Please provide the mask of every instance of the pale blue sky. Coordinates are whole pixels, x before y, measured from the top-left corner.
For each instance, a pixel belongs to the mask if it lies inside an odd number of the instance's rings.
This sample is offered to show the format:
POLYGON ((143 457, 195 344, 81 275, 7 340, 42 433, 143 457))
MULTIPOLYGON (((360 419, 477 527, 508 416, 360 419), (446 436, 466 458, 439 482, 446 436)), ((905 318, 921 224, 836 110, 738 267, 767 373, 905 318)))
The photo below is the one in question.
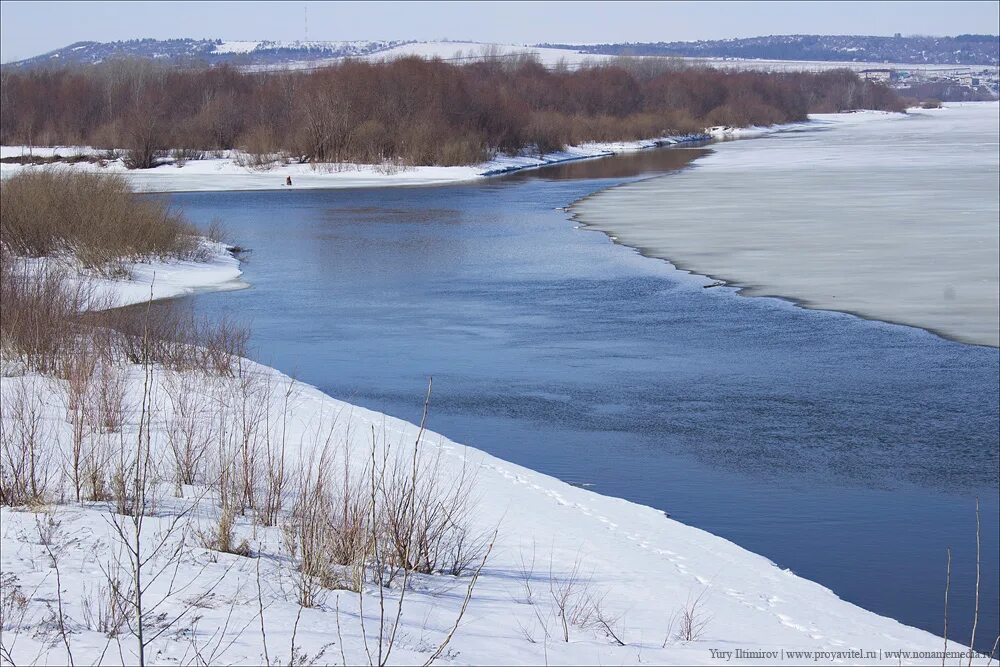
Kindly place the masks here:
POLYGON ((308 5, 309 39, 326 40, 371 39, 405 39, 428 40, 443 38, 516 43, 654 41, 689 40, 794 33, 848 34, 919 34, 998 33, 1000 20, 1000 2, 463 2, 387 2, 22 2, 4 1, 0 3, 0 61, 7 62, 36 55, 82 40, 109 41, 143 37, 166 38, 173 37, 294 40, 304 38, 304 8, 308 5))

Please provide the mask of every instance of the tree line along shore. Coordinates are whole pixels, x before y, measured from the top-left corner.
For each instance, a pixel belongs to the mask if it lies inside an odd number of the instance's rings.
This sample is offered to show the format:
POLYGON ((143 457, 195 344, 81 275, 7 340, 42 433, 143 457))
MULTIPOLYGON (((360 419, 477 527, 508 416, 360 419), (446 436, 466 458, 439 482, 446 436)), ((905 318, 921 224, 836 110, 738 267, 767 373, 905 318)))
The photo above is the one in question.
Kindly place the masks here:
POLYGON ((673 59, 619 59, 573 69, 563 67, 547 68, 528 56, 517 59, 459 64, 413 58, 382 62, 347 61, 311 71, 244 72, 230 67, 178 69, 138 60, 111 61, 93 66, 23 71, 4 69, 0 99, 0 144, 36 146, 83 145, 120 151, 129 168, 152 168, 172 150, 177 159, 196 159, 214 151, 240 150, 249 167, 266 165, 278 158, 303 162, 397 163, 403 165, 468 165, 497 156, 528 151, 543 153, 586 142, 633 140, 699 131, 710 125, 749 126, 803 121, 809 113, 867 109, 903 111, 907 103, 888 87, 846 70, 811 73, 734 72, 687 66, 673 59))

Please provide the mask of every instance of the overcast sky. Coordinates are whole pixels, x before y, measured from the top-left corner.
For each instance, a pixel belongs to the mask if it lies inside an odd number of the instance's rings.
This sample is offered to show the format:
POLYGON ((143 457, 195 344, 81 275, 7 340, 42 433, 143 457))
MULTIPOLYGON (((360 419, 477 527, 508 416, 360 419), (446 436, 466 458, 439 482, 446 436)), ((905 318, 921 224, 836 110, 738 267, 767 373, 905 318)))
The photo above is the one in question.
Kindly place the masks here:
POLYGON ((0 2, 0 60, 7 62, 37 55, 81 40, 108 41, 147 37, 158 38, 188 37, 197 38, 303 40, 308 12, 308 38, 319 40, 386 39, 433 40, 443 38, 510 43, 658 41, 690 40, 793 33, 890 35, 894 33, 948 35, 963 33, 998 33, 1000 2, 457 2, 59 2, 4 2, 0 2))

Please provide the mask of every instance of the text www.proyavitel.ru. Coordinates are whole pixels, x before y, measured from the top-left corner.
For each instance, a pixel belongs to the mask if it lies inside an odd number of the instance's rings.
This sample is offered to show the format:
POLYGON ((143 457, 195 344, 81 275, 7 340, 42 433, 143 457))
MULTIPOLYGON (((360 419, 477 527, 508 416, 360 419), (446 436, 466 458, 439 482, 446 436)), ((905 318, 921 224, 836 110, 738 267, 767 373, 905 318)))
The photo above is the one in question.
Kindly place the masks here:
POLYGON ((872 662, 929 659, 939 660, 948 658, 975 659, 979 658, 986 659, 989 655, 967 650, 941 651, 912 651, 897 649, 888 650, 884 649, 872 650, 853 649, 831 650, 787 650, 783 649, 767 650, 755 650, 739 649, 725 650, 709 649, 713 660, 727 662, 732 660, 743 661, 763 661, 828 662, 848 660, 853 661, 868 661, 872 662))

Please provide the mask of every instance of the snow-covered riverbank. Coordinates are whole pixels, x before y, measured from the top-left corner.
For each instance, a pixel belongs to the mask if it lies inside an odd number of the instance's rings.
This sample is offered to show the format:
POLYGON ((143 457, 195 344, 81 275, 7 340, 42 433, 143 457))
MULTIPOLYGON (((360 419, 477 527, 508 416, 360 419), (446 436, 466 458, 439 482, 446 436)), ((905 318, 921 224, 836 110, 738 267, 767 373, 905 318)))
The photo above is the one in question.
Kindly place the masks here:
POLYGON ((231 253, 226 245, 206 240, 202 241, 206 255, 200 260, 183 260, 179 259, 151 260, 127 263, 124 268, 127 275, 119 277, 108 276, 81 269, 69 260, 46 257, 25 259, 10 258, 10 262, 21 263, 20 270, 26 272, 59 271, 66 273, 66 279, 76 284, 85 284, 88 291, 102 304, 105 296, 110 299, 108 306, 125 306, 152 300, 168 299, 204 290, 221 291, 241 289, 248 285, 240 280, 242 273, 239 260, 231 253))
MULTIPOLYGON (((469 516, 470 534, 485 535, 498 528, 496 541, 456 635, 438 661, 456 664, 671 664, 799 664, 805 662, 852 664, 940 664, 940 657, 901 658, 889 651, 941 651, 942 639, 851 605, 829 591, 721 538, 670 519, 659 511, 578 488, 427 432, 419 441, 425 456, 438 460, 441 477, 453 480, 472 472, 475 509, 469 516), (826 652, 822 658, 792 654, 797 651, 826 652), (723 652, 744 650, 743 658, 723 652)), ((380 597, 371 584, 358 593, 329 591, 321 605, 301 609, 296 600, 296 569, 281 528, 254 523, 249 515, 236 517, 236 542, 246 539, 251 558, 206 549, 201 538, 217 521, 213 494, 204 485, 184 486, 180 499, 165 480, 147 530, 150 542, 182 515, 190 528, 172 533, 163 554, 177 553, 176 574, 155 582, 148 595, 167 621, 184 614, 152 647, 156 663, 186 664, 200 657, 214 663, 290 663, 292 652, 309 655, 317 664, 368 663, 368 650, 378 645, 380 597)), ((5 595, 14 590, 25 599, 24 620, 14 624, 18 604, 5 611, 3 645, 17 663, 66 664, 66 645, 54 629, 64 627, 76 663, 134 661, 133 639, 126 634, 110 641, 97 618, 117 544, 108 502, 67 503, 40 514, 3 507, 0 559, 5 595)), ((417 426, 336 400, 264 366, 245 361, 245 372, 267 391, 266 437, 280 438, 289 470, 294 470, 326 441, 364 461, 373 439, 407 453, 418 438, 417 426)), ((469 576, 420 575, 405 598, 392 663, 424 663, 445 638, 462 607, 469 576)), ((63 383, 31 374, 2 377, 3 405, 11 406, 22 387, 42 396, 42 429, 61 442, 71 440, 63 383)), ((161 460, 168 460, 175 413, 170 396, 180 381, 176 372, 154 371, 151 445, 161 460)), ((232 261, 226 271, 174 265, 157 270, 157 279, 172 270, 176 290, 232 285, 232 261)), ((229 379, 193 374, 196 404, 208 409, 235 388, 229 379)), ((119 290, 119 302, 144 300, 149 294, 146 270, 136 270, 136 287, 107 282, 100 288, 119 290)), ((136 418, 144 380, 140 366, 128 368, 127 412, 136 418)), ((386 594, 390 619, 394 615, 400 591, 395 587, 386 594)), ((48 461, 55 476, 65 468, 55 455, 48 461)), ((135 429, 125 426, 123 442, 135 436, 135 429)))
MULTIPOLYGON (((461 166, 417 166, 346 164, 306 164, 277 162, 264 169, 247 167, 245 156, 233 151, 202 159, 176 161, 168 158, 161 166, 144 170, 128 170, 120 158, 101 162, 76 161, 69 168, 124 174, 136 191, 162 192, 337 188, 437 185, 470 181, 499 174, 563 162, 600 157, 662 146, 708 140, 709 135, 691 134, 632 141, 589 143, 542 155, 501 155, 477 165, 461 166), (285 186, 288 178, 292 178, 292 187, 285 186)), ((106 151, 81 146, 53 147, 2 146, 0 150, 0 158, 14 158, 31 155, 47 158, 57 155, 71 159, 75 156, 103 157, 106 151)), ((5 177, 26 169, 36 169, 40 166, 3 162, 0 166, 0 177, 5 177)))

